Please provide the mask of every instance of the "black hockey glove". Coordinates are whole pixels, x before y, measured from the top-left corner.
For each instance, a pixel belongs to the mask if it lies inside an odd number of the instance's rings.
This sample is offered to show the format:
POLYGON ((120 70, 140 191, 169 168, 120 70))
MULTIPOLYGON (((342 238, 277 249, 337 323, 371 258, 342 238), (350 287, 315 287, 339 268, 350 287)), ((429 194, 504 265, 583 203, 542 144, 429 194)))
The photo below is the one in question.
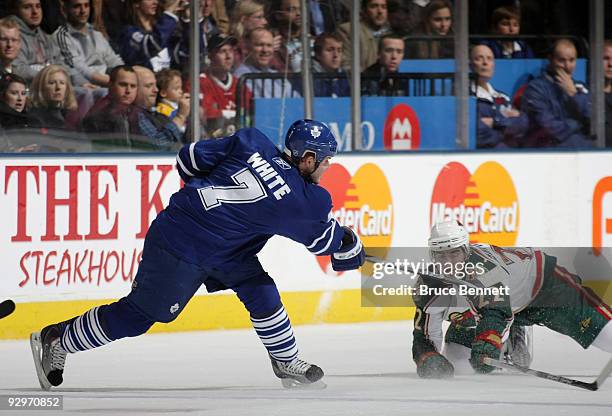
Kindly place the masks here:
POLYGON ((434 351, 430 351, 422 354, 417 361, 417 373, 419 377, 429 379, 439 379, 450 378, 454 376, 454 367, 444 356, 434 351))
POLYGON ((345 234, 342 240, 342 244, 339 250, 331 255, 331 261, 333 270, 338 271, 344 271, 357 269, 363 265, 365 261, 365 254, 362 243, 358 235, 349 227, 343 226, 345 234))

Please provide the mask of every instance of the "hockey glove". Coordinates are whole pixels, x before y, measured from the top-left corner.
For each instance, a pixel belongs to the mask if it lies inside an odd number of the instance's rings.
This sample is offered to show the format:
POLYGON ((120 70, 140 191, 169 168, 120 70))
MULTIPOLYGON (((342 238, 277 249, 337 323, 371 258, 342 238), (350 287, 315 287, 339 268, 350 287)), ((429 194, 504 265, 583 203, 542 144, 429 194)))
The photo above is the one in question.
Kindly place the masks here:
POLYGON ((470 363, 475 371, 479 373, 489 373, 493 371, 494 367, 484 364, 483 359, 486 357, 492 358, 497 360, 500 358, 502 345, 501 340, 501 336, 497 331, 489 330, 477 335, 472 345, 470 363))
POLYGON ((343 226, 344 235, 340 249, 331 255, 331 261, 333 270, 338 271, 345 271, 357 269, 365 263, 365 253, 363 249, 363 245, 358 235, 349 227, 343 226))
POLYGON ((417 361, 417 373, 419 377, 429 379, 441 379, 453 377, 454 373, 454 366, 442 355, 434 351, 430 351, 422 354, 417 361))

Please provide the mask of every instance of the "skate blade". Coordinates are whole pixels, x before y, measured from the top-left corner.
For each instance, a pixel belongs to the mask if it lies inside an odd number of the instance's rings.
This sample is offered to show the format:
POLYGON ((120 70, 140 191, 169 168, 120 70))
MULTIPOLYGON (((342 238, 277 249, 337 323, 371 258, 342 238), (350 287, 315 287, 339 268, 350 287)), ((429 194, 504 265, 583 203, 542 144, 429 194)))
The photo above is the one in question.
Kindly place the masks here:
POLYGON ((33 358, 38 379, 40 385, 42 389, 47 391, 50 390, 51 386, 44 373, 42 365, 42 344, 40 336, 42 334, 39 332, 35 332, 30 335, 30 344, 33 358))
POLYGON ((301 383, 295 380, 291 379, 281 379, 281 383, 284 388, 287 389, 310 390, 322 390, 327 388, 327 384, 320 380, 315 382, 306 384, 307 383, 301 383))

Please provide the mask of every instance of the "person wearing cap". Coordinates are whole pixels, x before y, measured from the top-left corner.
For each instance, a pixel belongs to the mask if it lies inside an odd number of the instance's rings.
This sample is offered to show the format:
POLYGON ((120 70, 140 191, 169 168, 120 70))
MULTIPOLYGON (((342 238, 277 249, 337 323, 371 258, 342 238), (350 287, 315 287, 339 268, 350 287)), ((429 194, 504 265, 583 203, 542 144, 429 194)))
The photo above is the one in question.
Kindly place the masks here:
POLYGON ((210 63, 204 73, 200 74, 200 104, 205 117, 208 135, 214 137, 228 136, 234 133, 236 129, 235 121, 236 109, 236 95, 237 79, 232 73, 235 56, 235 48, 239 41, 235 37, 223 34, 215 34, 208 41, 208 56, 210 63))

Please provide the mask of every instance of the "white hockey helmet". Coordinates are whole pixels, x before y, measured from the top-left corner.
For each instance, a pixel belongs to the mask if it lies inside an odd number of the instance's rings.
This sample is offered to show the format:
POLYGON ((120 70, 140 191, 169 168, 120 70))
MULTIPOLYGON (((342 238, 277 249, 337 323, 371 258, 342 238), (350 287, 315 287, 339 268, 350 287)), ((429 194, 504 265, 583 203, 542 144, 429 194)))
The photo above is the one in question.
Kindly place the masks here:
POLYGON ((432 260, 436 261, 436 253, 442 252, 457 248, 463 248, 465 255, 465 261, 469 256, 470 252, 469 239, 469 234, 463 225, 456 220, 449 220, 437 223, 432 227, 428 244, 432 260))

